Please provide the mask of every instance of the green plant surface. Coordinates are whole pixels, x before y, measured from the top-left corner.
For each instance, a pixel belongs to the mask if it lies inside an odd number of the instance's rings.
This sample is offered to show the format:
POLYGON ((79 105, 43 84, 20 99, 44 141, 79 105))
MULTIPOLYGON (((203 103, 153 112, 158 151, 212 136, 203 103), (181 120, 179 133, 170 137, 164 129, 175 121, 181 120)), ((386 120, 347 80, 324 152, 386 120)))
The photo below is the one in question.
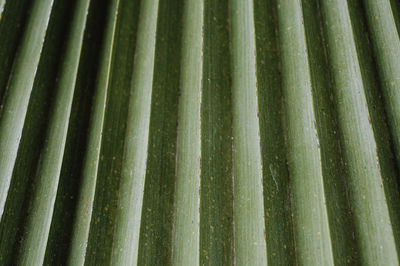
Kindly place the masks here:
POLYGON ((291 193, 287 163, 285 140, 285 129, 283 125, 284 117, 284 105, 282 96, 280 60, 277 7, 276 2, 271 0, 267 1, 258 0, 254 2, 254 12, 256 43, 256 56, 258 100, 260 135, 261 154, 262 158, 264 208, 265 218, 266 242, 268 250, 267 254, 268 264, 276 265, 293 265, 296 261, 294 241, 291 197, 291 193))
POLYGON ((96 82, 96 91, 95 91, 92 115, 90 119, 89 135, 88 139, 87 150, 85 156, 82 174, 83 178, 77 204, 76 217, 72 233, 71 248, 71 254, 68 258, 68 265, 83 265, 85 261, 86 249, 89 233, 96 187, 99 163, 101 159, 100 153, 106 107, 113 59, 115 34, 119 4, 119 0, 113 2, 108 11, 108 16, 106 24, 106 30, 101 55, 101 64, 96 82))
POLYGON ((16 253, 19 247, 19 240, 22 236, 20 225, 24 223, 27 215, 27 207, 32 188, 31 184, 34 179, 48 121, 48 115, 50 108, 52 97, 53 88, 55 83, 61 57, 64 49, 62 36, 68 28, 68 22, 63 19, 59 14, 69 17, 71 14, 72 4, 57 1, 54 5, 42 51, 34 83, 21 138, 17 156, 4 211, 5 215, 2 217, 0 225, 0 258, 1 264, 15 264, 16 253))
POLYGON ((2 59, 0 63, 0 101, 3 99, 6 88, 7 83, 12 67, 14 57, 16 53, 23 28, 24 25, 27 19, 26 18, 28 14, 27 10, 30 5, 28 0, 18 0, 14 1, 7 1, 7 5, 3 0, 3 7, 0 2, 0 36, 7 36, 7 38, 3 38, 0 44, 0 56, 2 59))
POLYGON ((375 265, 381 263, 387 265, 396 265, 398 261, 398 250, 399 194, 394 163, 388 140, 388 129, 385 122, 385 117, 381 115, 384 111, 378 89, 378 85, 373 66, 369 47, 367 46, 365 25, 362 19, 359 3, 350 3, 340 0, 322 2, 323 18, 329 56, 334 83, 334 95, 338 116, 338 120, 343 148, 343 159, 347 170, 349 195, 355 226, 355 234, 360 256, 361 263, 367 265, 375 265))
POLYGON ((115 223, 116 209, 118 202, 118 193, 120 181, 125 141, 126 125, 126 121, 128 116, 130 93, 132 82, 132 77, 137 36, 138 23, 140 7, 140 1, 128 1, 124 0, 119 2, 117 21, 114 40, 114 51, 107 98, 100 152, 100 159, 98 168, 96 189, 92 209, 92 214, 85 258, 85 264, 94 265, 110 264, 115 228, 115 223))
POLYGON ((172 265, 172 231, 174 208, 174 196, 176 176, 176 154, 178 109, 181 63, 183 1, 169 0, 167 1, 160 1, 159 6, 154 69, 152 103, 150 119, 149 142, 148 149, 147 168, 140 229, 138 265, 172 265))
POLYGON ((400 166, 400 78, 400 63, 398 59, 400 56, 400 44, 399 29, 400 25, 399 16, 399 6, 398 2, 389 0, 377 2, 378 1, 365 0, 364 4, 370 32, 371 39, 375 54, 375 58, 378 68, 380 81, 388 115, 388 122, 391 128, 392 135, 395 148, 398 166, 400 166))
POLYGON ((396 0, 362 1, 340 0, 231 0, 225 1, 199 0, 73 0, 0 0, 0 168, 0 265, 399 265, 400 236, 399 143, 399 49, 400 6, 396 0))
POLYGON ((0 217, 2 217, 5 203, 10 184, 18 149, 31 92, 43 45, 48 23, 52 8, 53 0, 47 0, 43 1, 37 1, 33 4, 21 44, 16 55, 7 85, 7 91, 4 97, 4 104, 1 111, 0 118, 0 193, 0 217))
POLYGON ((0 0, 0 20, 1 20, 4 9, 5 3, 7 1, 3 0, 0 0))
POLYGON ((265 236, 265 228, 264 215, 261 158, 260 136, 258 118, 258 109, 255 54, 255 33, 253 15, 253 1, 232 0, 230 4, 230 9, 232 48, 232 109, 233 131, 233 203, 235 251, 235 260, 238 265, 265 265, 267 261, 267 250, 265 236))
POLYGON ((111 259, 111 264, 116 265, 136 265, 140 230, 140 225, 146 170, 150 116, 151 110, 151 102, 153 79, 154 60, 158 6, 158 0, 141 2, 136 45, 134 66, 130 96, 129 110, 128 110, 125 146, 122 164, 121 177, 118 199, 118 207, 116 215, 116 221, 113 245, 111 259))
POLYGON ((200 189, 201 155, 201 118, 202 66, 203 60, 202 56, 203 40, 203 15, 204 5, 203 1, 191 0, 184 1, 183 15, 181 67, 179 104, 178 115, 176 167, 176 177, 174 205, 174 217, 172 239, 172 265, 199 265, 200 225, 200 189))
POLYGON ((203 51, 202 94, 201 107, 201 177, 200 200, 200 265, 210 265, 217 261, 223 265, 231 265, 234 259, 233 250, 233 229, 232 166, 232 114, 230 66, 229 20, 228 22, 229 10, 228 1, 215 1, 209 0, 204 2, 203 51))
POLYGON ((86 21, 87 13, 90 1, 88 0, 80 0, 77 3, 75 12, 71 26, 70 37, 65 54, 65 60, 61 68, 59 78, 57 85, 57 90, 48 129, 36 176, 34 192, 23 240, 21 246, 20 253, 21 255, 18 261, 18 265, 41 264, 44 259, 48 235, 49 233, 57 190, 67 132, 70 113, 79 61, 81 48, 86 21))
POLYGON ((330 101, 331 87, 326 57, 323 48, 322 38, 318 21, 318 10, 315 1, 305 1, 300 2, 280 1, 278 10, 282 60, 283 95, 286 107, 287 143, 290 179, 293 192, 293 208, 297 258, 299 263, 303 265, 337 265, 354 264, 355 253, 353 240, 351 236, 352 227, 347 197, 345 190, 344 170, 340 160, 340 150, 337 134, 331 134, 337 131, 332 102, 330 101))

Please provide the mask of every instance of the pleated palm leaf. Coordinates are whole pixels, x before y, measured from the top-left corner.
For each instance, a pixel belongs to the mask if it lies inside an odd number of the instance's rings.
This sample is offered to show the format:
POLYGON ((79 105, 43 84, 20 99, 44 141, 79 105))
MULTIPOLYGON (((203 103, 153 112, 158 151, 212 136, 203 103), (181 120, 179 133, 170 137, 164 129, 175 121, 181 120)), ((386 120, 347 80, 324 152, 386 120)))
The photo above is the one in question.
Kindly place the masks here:
POLYGON ((0 0, 0 265, 379 265, 400 265, 400 3, 394 0, 229 0, 223 1, 197 0, 0 0))

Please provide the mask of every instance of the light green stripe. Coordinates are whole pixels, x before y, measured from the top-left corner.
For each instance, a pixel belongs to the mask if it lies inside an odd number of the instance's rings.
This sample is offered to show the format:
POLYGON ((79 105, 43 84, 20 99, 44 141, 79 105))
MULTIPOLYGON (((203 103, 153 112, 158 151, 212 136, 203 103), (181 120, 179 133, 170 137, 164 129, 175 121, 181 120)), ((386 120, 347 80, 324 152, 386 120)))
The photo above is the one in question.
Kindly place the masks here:
POLYGON ((255 55, 255 37, 253 15, 253 0, 230 0, 232 54, 232 87, 233 129, 233 153, 234 187, 233 195, 234 201, 233 212, 234 216, 235 260, 237 265, 266 265, 267 261, 266 248, 263 197, 260 140, 258 118, 258 108, 255 55))
POLYGON ((102 50, 100 70, 99 69, 94 102, 94 106, 89 128, 89 136, 86 153, 84 161, 84 167, 80 192, 77 207, 75 224, 72 232, 71 249, 67 264, 72 266, 79 265, 84 265, 87 245, 92 214, 93 206, 100 156, 101 144, 105 111, 112 63, 112 59, 114 44, 114 40, 117 18, 119 4, 119 0, 115 0, 109 10, 109 16, 106 28, 106 33, 102 50))
POLYGON ((138 28, 133 75, 130 96, 130 103, 127 120, 127 126, 124 155, 120 188, 119 195, 119 203, 117 211, 114 240, 111 258, 111 265, 136 265, 137 263, 141 216, 145 179, 149 132, 149 127, 153 78, 155 45, 158 8, 158 0, 152 0, 150 1, 142 1, 141 5, 138 28))
POLYGON ((255 19, 257 77, 260 133, 261 147, 263 169, 263 186, 266 238, 266 243, 268 248, 267 257, 269 265, 294 265, 296 261, 294 242, 293 224, 291 202, 291 195, 287 162, 285 142, 282 119, 284 114, 284 106, 282 96, 281 76, 278 32, 277 3, 275 0, 254 0, 254 21, 255 19))
POLYGON ((320 149, 320 141, 317 131, 316 119, 313 107, 313 97, 312 86, 318 86, 312 82, 310 61, 306 40, 306 34, 303 22, 302 2, 297 1, 279 1, 280 6, 278 10, 281 41, 283 90, 286 108, 289 170, 293 193, 294 217, 297 259, 300 265, 334 265, 333 257, 323 183, 320 149))
POLYGON ((376 60, 378 67, 382 89, 385 98, 386 108, 389 120, 388 121, 391 127, 393 140, 395 145, 397 161, 400 167, 400 41, 398 29, 396 28, 395 15, 392 10, 389 0, 383 0, 379 1, 373 0, 364 0, 365 9, 371 34, 371 38, 374 49, 376 60))
POLYGON ((199 247, 200 215, 199 211, 200 205, 200 183, 201 149, 200 140, 201 136, 200 132, 201 126, 200 117, 202 70, 202 54, 203 36, 202 32, 203 20, 203 0, 188 0, 184 2, 183 27, 181 73, 180 87, 181 95, 179 101, 177 143, 177 174, 176 178, 173 235, 173 242, 172 261, 173 265, 199 265, 199 247))
POLYGON ((140 235, 138 265, 171 265, 172 253, 171 243, 172 235, 174 192, 176 172, 176 151, 177 133, 178 97, 180 77, 182 14, 183 9, 182 0, 159 1, 159 8, 154 69, 152 101, 149 136, 148 155, 144 197, 143 202, 140 235))
POLYGON ((78 67, 87 14, 90 0, 80 0, 77 4, 76 9, 71 26, 71 31, 69 35, 67 48, 60 74, 59 81, 57 85, 57 93, 52 110, 49 127, 47 133, 35 182, 35 188, 32 205, 28 218, 25 233, 21 247, 18 260, 18 265, 38 265, 43 263, 52 217, 55 199, 56 198, 59 178, 62 162, 68 126, 78 67))
POLYGON ((1 111, 0 118, 0 220, 2 216, 7 195, 16 158, 25 118, 32 88, 38 65, 49 20, 53 4, 53 0, 45 0, 34 2, 24 35, 13 66, 9 81, 7 85, 7 91, 4 99, 4 105, 1 111))
POLYGON ((365 265, 398 265, 398 257, 395 238, 398 233, 395 226, 398 222, 398 218, 390 215, 398 213, 399 205, 399 198, 393 165, 388 152, 388 143, 383 141, 387 136, 382 109, 377 94, 378 88, 373 69, 371 56, 368 52, 367 41, 361 18, 362 11, 357 2, 341 0, 322 1, 323 16, 329 55, 334 81, 334 94, 338 115, 338 120, 343 148, 344 161, 347 169, 350 201, 355 224, 355 235, 359 250, 361 263, 365 265))

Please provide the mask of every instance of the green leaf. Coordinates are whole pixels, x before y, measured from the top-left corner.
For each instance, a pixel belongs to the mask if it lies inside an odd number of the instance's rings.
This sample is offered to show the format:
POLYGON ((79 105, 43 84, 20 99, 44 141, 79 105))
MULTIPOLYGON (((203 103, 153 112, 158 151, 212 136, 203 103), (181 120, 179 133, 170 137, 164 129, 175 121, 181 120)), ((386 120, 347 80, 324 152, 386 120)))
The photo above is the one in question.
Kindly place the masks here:
POLYGON ((75 219, 75 224, 73 228, 71 242, 71 254, 68 258, 68 265, 83 265, 85 261, 86 249, 86 244, 88 240, 92 215, 93 203, 95 195, 97 177, 98 173, 98 169, 101 158, 100 154, 107 98, 109 87, 114 49, 115 33, 119 5, 119 1, 114 1, 109 8, 106 28, 101 55, 101 59, 98 76, 96 82, 96 88, 94 97, 93 110, 90 120, 89 133, 83 168, 81 186, 79 196, 77 203, 77 207, 75 219))
POLYGON ((361 19, 361 8, 358 3, 347 3, 341 0, 327 1, 322 4, 324 27, 326 32, 329 56, 334 83, 334 96, 337 108, 338 120, 343 148, 343 159, 347 169, 349 197, 354 219, 356 239, 358 245, 361 262, 370 265, 379 263, 388 264, 398 261, 399 213, 399 193, 395 167, 388 140, 388 129, 385 123, 385 118, 377 81, 370 50, 367 45, 365 25, 361 19))
POLYGON ((124 156, 122 162, 121 177, 113 247, 111 257, 111 264, 118 265, 133 265, 137 264, 137 258, 144 187, 145 182, 150 118, 155 45, 158 8, 158 0, 146 1, 141 3, 136 45, 134 67, 131 86, 125 138, 124 156))
POLYGON ((78 70, 80 54, 87 13, 90 1, 88 0, 80 0, 77 3, 75 12, 63 63, 60 72, 55 99, 52 108, 51 115, 42 154, 37 172, 33 197, 26 225, 25 232, 20 251, 21 256, 18 261, 19 265, 39 264, 43 263, 44 256, 54 208, 62 162, 64 149, 68 127, 70 113, 74 92, 77 70, 78 70))
POLYGON ((253 1, 245 1, 233 0, 230 4, 230 9, 232 41, 232 101, 233 147, 233 208, 234 222, 235 252, 236 264, 241 265, 247 264, 254 265, 265 265, 267 261, 267 253, 265 237, 264 207, 263 202, 261 154, 259 125, 258 120, 258 106, 255 56, 256 52, 255 41, 255 32, 253 16, 253 1))
POLYGON ((186 0, 184 3, 183 17, 181 66, 179 107, 178 116, 176 163, 176 178, 174 202, 174 219, 172 237, 172 265, 178 265, 199 264, 200 224, 200 189, 201 155, 201 108, 202 76, 203 20, 204 3, 202 1, 190 0, 186 0))
POLYGON ((393 141, 395 146, 398 166, 400 164, 400 109, 397 107, 400 106, 400 63, 398 59, 400 56, 400 44, 399 29, 400 27, 399 6, 397 2, 388 0, 380 2, 366 0, 364 4, 367 18, 371 35, 371 39, 375 54, 375 58, 378 68, 380 81, 388 115, 388 120, 392 133, 393 141))
POLYGON ((280 35, 281 39, 283 94, 286 107, 287 144, 288 158, 291 186, 293 193, 293 208, 297 258, 300 264, 309 265, 342 265, 355 263, 356 257, 353 240, 350 233, 353 229, 351 222, 347 196, 345 190, 344 170, 340 158, 340 150, 333 104, 330 98, 332 87, 330 81, 328 69, 323 67, 328 63, 324 52, 318 17, 320 18, 319 11, 313 4, 306 1, 304 3, 280 1, 280 6, 278 10, 280 35))
POLYGON ((33 5, 26 29, 15 59, 8 83, 3 105, 0 116, 0 174, 2 178, 0 180, 0 217, 2 217, 13 170, 27 110, 34 80, 41 53, 50 15, 52 8, 53 0, 47 0, 43 1, 36 1, 33 5))
POLYGON ((197 0, 99 0, 53 0, 0 0, 0 181, 0 265, 353 265, 399 265, 400 244, 400 194, 399 190, 400 144, 400 116, 399 107, 400 5, 394 0, 371 1, 325 0, 231 0, 227 1, 197 0))

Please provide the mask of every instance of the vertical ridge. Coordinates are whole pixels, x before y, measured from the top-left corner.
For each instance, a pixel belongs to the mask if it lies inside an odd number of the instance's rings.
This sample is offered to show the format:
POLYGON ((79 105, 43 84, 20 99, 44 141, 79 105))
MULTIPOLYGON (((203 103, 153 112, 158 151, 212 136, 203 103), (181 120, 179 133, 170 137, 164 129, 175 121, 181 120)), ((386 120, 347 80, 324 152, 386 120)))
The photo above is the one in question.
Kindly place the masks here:
POLYGON ((317 131, 312 90, 313 86, 309 58, 310 54, 307 49, 306 36, 302 6, 302 1, 278 1, 278 9, 280 40, 282 59, 283 91, 286 112, 289 170, 293 193, 293 200, 295 233, 297 257, 300 264, 334 265, 327 212, 325 207, 326 201, 324 192, 320 150, 320 141, 317 131))
POLYGON ((151 1, 143 1, 140 8, 134 66, 130 96, 127 123, 125 146, 122 164, 120 189, 118 206, 116 216, 115 234, 111 257, 111 264, 122 265, 136 265, 137 261, 139 241, 140 226, 147 160, 148 142, 153 76, 156 33, 158 6, 158 0, 151 1))
MULTIPOLYGON (((13 62, 23 34, 23 30, 25 26, 29 12, 28 11, 31 6, 30 0, 23 0, 7 1, 7 4, 4 0, 2 8, 0 5, 0 36, 7 36, 6 38, 2 38, 0 45, 0 58, 3 58, 0 62, 0 103, 1 103, 5 92, 12 67, 13 62)), ((0 104, 0 110, 1 110, 4 103, 0 104)))
POLYGON ((400 165, 400 108, 400 63, 398 59, 400 58, 400 39, 398 30, 396 27, 395 14, 392 8, 389 0, 380 1, 379 3, 376 1, 365 0, 364 5, 372 42, 375 54, 375 59, 377 63, 381 85, 386 106, 386 110, 388 115, 388 121, 390 126, 395 147, 398 167, 400 165))
POLYGON ((265 238, 265 232, 262 179, 260 136, 258 120, 258 110, 255 51, 255 37, 253 1, 231 0, 230 4, 232 67, 232 94, 233 126, 233 167, 234 185, 233 189, 234 197, 233 213, 234 217, 235 251, 235 264, 240 265, 267 265, 267 250, 265 238))
POLYGON ((316 1, 303 0, 290 5, 281 1, 279 6, 283 72, 284 96, 286 102, 289 166, 290 175, 294 197, 294 213, 297 256, 300 264, 318 264, 331 265, 336 264, 343 265, 356 263, 357 257, 354 242, 351 236, 353 229, 348 202, 346 198, 346 187, 338 139, 333 104, 329 99, 331 91, 329 72, 324 67, 327 63, 323 46, 323 42, 318 21, 319 15, 316 1))
POLYGON ((18 263, 19 265, 40 264, 43 262, 53 211, 61 167, 71 107, 74 91, 76 76, 78 68, 83 35, 85 27, 87 11, 89 6, 89 0, 81 0, 77 2, 73 18, 73 22, 71 26, 70 37, 67 47, 64 61, 61 70, 57 86, 58 90, 52 110, 52 114, 43 149, 35 182, 35 191, 33 196, 31 209, 29 214, 24 237, 21 245, 20 256, 18 263))
POLYGON ((235 0, 223 1, 201 0, 102 0, 92 4, 90 0, 0 0, 0 152, 0 264, 25 265, 35 264, 102 265, 276 265, 355 265, 398 265, 400 261, 400 92, 400 3, 395 0, 323 0, 235 0))
POLYGON ((74 98, 72 103, 67 135, 57 193, 44 261, 43 265, 55 265, 66 264, 71 248, 71 241, 80 185, 82 184, 82 173, 84 156, 84 152, 88 146, 88 134, 90 120, 90 116, 94 101, 96 85, 96 77, 98 74, 101 58, 101 46, 105 33, 104 31, 106 23, 109 6, 106 0, 96 1, 96 5, 90 5, 88 12, 80 58, 79 66, 76 79, 75 86, 74 98))
POLYGON ((7 92, 3 100, 4 104, 0 114, 0 210, 0 217, 2 217, 5 203, 16 158, 25 118, 31 92, 39 61, 50 16, 52 10, 53 0, 35 1, 29 17, 25 31, 13 65, 12 70, 7 86, 7 92))
POLYGON ((83 164, 82 177, 82 181, 77 203, 77 209, 75 215, 75 219, 71 239, 71 250, 68 259, 67 265, 84 265, 93 207, 100 156, 103 129, 106 105, 107 105, 107 98, 110 82, 114 50, 114 44, 115 34, 119 4, 119 0, 113 2, 109 7, 104 40, 104 44, 101 49, 100 65, 96 80, 96 85, 92 113, 90 120, 90 124, 88 132, 88 141, 83 164))
POLYGON ((359 263, 358 251, 355 243, 354 234, 354 224, 351 215, 351 208, 348 197, 347 190, 346 175, 342 159, 340 139, 338 135, 337 115, 332 97, 332 81, 329 69, 325 67, 328 63, 326 51, 326 45, 323 37, 320 7, 318 2, 311 0, 303 0, 302 5, 306 34, 306 40, 309 57, 310 73, 313 86, 312 91, 316 124, 315 125, 319 140, 319 150, 322 170, 326 209, 328 218, 334 263, 340 265, 349 265, 359 263))
POLYGON ((85 265, 97 265, 110 264, 113 241, 115 230, 115 220, 118 203, 118 196, 120 185, 123 156, 125 144, 126 124, 129 108, 130 91, 132 83, 132 79, 136 42, 140 5, 141 0, 130 1, 124 0, 120 0, 119 5, 114 44, 113 65, 110 75, 110 80, 108 92, 100 151, 100 159, 98 169, 92 215, 90 223, 89 237, 85 259, 85 265))
POLYGON ((182 42, 181 33, 183 1, 168 0, 159 2, 159 8, 154 68, 153 87, 150 122, 147 167, 140 233, 138 265, 171 265, 171 256, 172 250, 171 245, 172 233, 175 177, 177 133, 178 95, 180 78, 181 48, 182 42))
POLYGON ((397 212, 399 208, 399 195, 396 182, 396 173, 394 167, 394 158, 389 149, 388 134, 384 113, 369 49, 367 45, 367 40, 359 3, 339 0, 322 2, 322 6, 325 33, 327 37, 329 59, 334 81, 334 95, 338 116, 338 120, 343 149, 344 161, 348 177, 349 195, 354 217, 356 239, 362 264, 373 265, 380 263, 387 265, 394 265, 398 263, 398 226, 399 218, 397 212))
POLYGON ((350 265, 359 263, 359 258, 354 236, 354 224, 351 214, 351 207, 348 199, 346 174, 342 158, 340 138, 338 134, 337 115, 332 96, 333 91, 331 74, 325 66, 329 64, 326 51, 326 44, 323 37, 320 7, 318 2, 311 0, 304 0, 302 7, 305 20, 306 40, 309 56, 310 72, 313 84, 312 90, 315 114, 316 128, 319 139, 321 165, 322 169, 326 209, 328 216, 330 232, 330 236, 332 243, 334 263, 340 265, 350 265))
POLYGON ((200 225, 200 182, 201 160, 201 111, 203 44, 203 16, 204 2, 196 0, 186 0, 184 4, 182 39, 181 72, 178 116, 177 143, 175 199, 174 206, 174 220, 172 242, 172 265, 199 265, 200 225))
POLYGON ((64 2, 57 1, 54 5, 43 46, 42 55, 39 61, 37 73, 34 82, 25 120, 14 168, 5 206, 4 215, 1 220, 0 227, 0 264, 15 264, 15 256, 20 245, 19 240, 22 238, 23 230, 27 214, 27 207, 29 203, 29 196, 31 193, 31 184, 34 179, 41 150, 44 140, 44 135, 47 127, 50 107, 53 96, 53 89, 55 85, 57 74, 64 49, 62 37, 68 29, 69 25, 65 18, 71 19, 73 4, 64 2), (63 13, 63 17, 59 16, 63 13))
POLYGON ((280 55, 278 33, 277 1, 273 0, 264 1, 258 0, 254 2, 254 11, 256 42, 256 53, 258 96, 259 116, 261 149, 262 153, 264 200, 265 218, 266 240, 268 251, 267 256, 269 264, 273 265, 277 264, 282 265, 294 265, 296 261, 295 251, 291 199, 291 192, 287 164, 286 151, 283 126, 283 118, 284 114, 282 96, 282 92, 280 68, 280 55))

